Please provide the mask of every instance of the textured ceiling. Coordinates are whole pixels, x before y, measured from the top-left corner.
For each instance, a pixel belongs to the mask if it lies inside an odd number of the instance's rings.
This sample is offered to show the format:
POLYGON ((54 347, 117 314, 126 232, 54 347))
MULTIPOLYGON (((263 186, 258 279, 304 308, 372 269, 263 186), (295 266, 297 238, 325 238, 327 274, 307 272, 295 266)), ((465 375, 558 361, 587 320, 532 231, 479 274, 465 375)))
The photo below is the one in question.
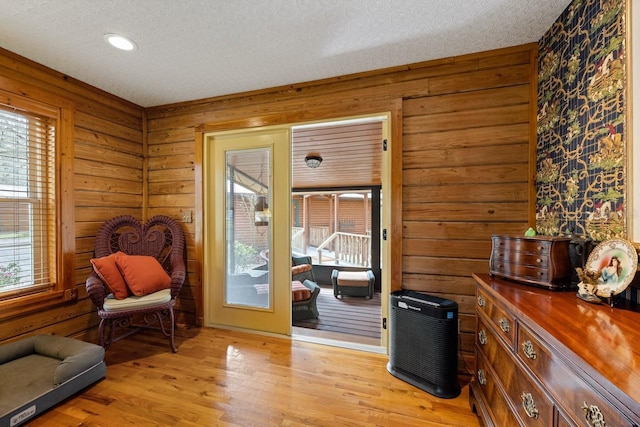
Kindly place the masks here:
POLYGON ((569 4, 570 0, 66 0, 0 0, 0 47, 11 51, 142 106, 147 107, 296 83, 538 41, 569 4), (117 51, 103 42, 103 33, 121 33, 134 39, 139 49, 132 52, 117 51))

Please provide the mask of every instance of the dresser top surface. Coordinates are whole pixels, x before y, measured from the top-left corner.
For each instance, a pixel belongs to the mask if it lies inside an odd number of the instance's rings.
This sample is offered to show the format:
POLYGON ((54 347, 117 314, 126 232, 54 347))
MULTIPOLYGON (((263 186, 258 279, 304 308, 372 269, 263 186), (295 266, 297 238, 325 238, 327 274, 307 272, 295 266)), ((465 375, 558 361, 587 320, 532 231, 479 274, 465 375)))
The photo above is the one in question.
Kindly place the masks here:
POLYGON ((493 277, 488 274, 473 274, 480 286, 499 300, 506 304, 508 309, 512 312, 577 367, 605 388, 634 408, 634 412, 640 412, 640 313, 631 309, 592 304, 579 299, 574 291, 553 291, 525 285, 493 277), (618 389, 623 395, 616 392, 611 385, 618 389))

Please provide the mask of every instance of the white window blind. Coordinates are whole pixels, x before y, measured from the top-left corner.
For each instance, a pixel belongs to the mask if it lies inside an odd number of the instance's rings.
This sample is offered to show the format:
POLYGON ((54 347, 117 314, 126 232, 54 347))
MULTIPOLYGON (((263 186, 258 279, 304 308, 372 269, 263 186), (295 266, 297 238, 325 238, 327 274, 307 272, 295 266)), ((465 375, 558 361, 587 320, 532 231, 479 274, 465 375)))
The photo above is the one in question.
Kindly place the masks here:
POLYGON ((55 120, 49 117, 0 105, 0 293, 2 297, 39 291, 53 287, 55 279, 55 255, 56 251, 55 230, 55 120))

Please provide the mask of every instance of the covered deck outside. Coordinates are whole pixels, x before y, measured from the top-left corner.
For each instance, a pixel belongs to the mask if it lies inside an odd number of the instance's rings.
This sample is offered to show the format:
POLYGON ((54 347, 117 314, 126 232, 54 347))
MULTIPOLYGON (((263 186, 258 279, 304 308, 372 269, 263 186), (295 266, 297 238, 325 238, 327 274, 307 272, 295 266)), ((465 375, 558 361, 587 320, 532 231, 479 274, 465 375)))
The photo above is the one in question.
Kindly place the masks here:
POLYGON ((371 238, 370 233, 366 234, 360 234, 340 232, 335 232, 328 236, 328 227, 311 227, 310 233, 311 235, 310 241, 320 241, 320 244, 316 246, 309 244, 305 245, 305 229, 301 227, 292 227, 292 238, 291 245, 293 256, 311 256, 313 264, 322 265, 336 265, 371 268, 370 258, 371 238))
MULTIPOLYGON (((374 297, 370 299, 357 297, 335 298, 330 278, 333 268, 357 269, 370 268, 370 264, 366 262, 352 263, 362 258, 356 254, 362 253, 362 249, 353 247, 358 245, 369 244, 370 236, 351 236, 341 237, 335 236, 329 237, 318 246, 308 246, 304 248, 292 248, 292 256, 310 256, 312 260, 314 275, 321 289, 317 302, 318 309, 320 316, 316 319, 293 321, 293 334, 299 338, 318 340, 342 341, 369 346, 379 346, 381 338, 381 296, 379 292, 374 292, 374 297), (337 245, 338 252, 328 249, 330 240, 344 239, 344 245, 337 245)), ((301 232, 294 227, 292 231, 292 237, 301 232)))
POLYGON ((375 289, 380 292, 380 209, 380 187, 368 187, 366 188, 336 189, 294 192, 292 196, 292 216, 291 247, 293 256, 311 255, 315 276, 323 283, 329 283, 332 269, 347 270, 371 270, 376 278, 375 289))

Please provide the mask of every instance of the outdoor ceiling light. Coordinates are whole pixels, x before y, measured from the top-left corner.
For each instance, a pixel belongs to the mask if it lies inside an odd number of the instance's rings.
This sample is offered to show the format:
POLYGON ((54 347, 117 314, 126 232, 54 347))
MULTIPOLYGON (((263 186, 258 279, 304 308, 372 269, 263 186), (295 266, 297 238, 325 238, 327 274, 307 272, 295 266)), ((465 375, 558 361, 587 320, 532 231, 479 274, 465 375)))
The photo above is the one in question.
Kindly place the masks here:
POLYGON ((305 158, 305 162, 308 167, 314 169, 320 166, 320 165, 322 161, 323 160, 321 156, 317 155, 307 155, 305 158))
POLYGON ((115 47, 121 50, 129 51, 136 50, 137 46, 135 42, 129 38, 125 36, 119 34, 111 33, 106 33, 103 37, 106 42, 115 47))

